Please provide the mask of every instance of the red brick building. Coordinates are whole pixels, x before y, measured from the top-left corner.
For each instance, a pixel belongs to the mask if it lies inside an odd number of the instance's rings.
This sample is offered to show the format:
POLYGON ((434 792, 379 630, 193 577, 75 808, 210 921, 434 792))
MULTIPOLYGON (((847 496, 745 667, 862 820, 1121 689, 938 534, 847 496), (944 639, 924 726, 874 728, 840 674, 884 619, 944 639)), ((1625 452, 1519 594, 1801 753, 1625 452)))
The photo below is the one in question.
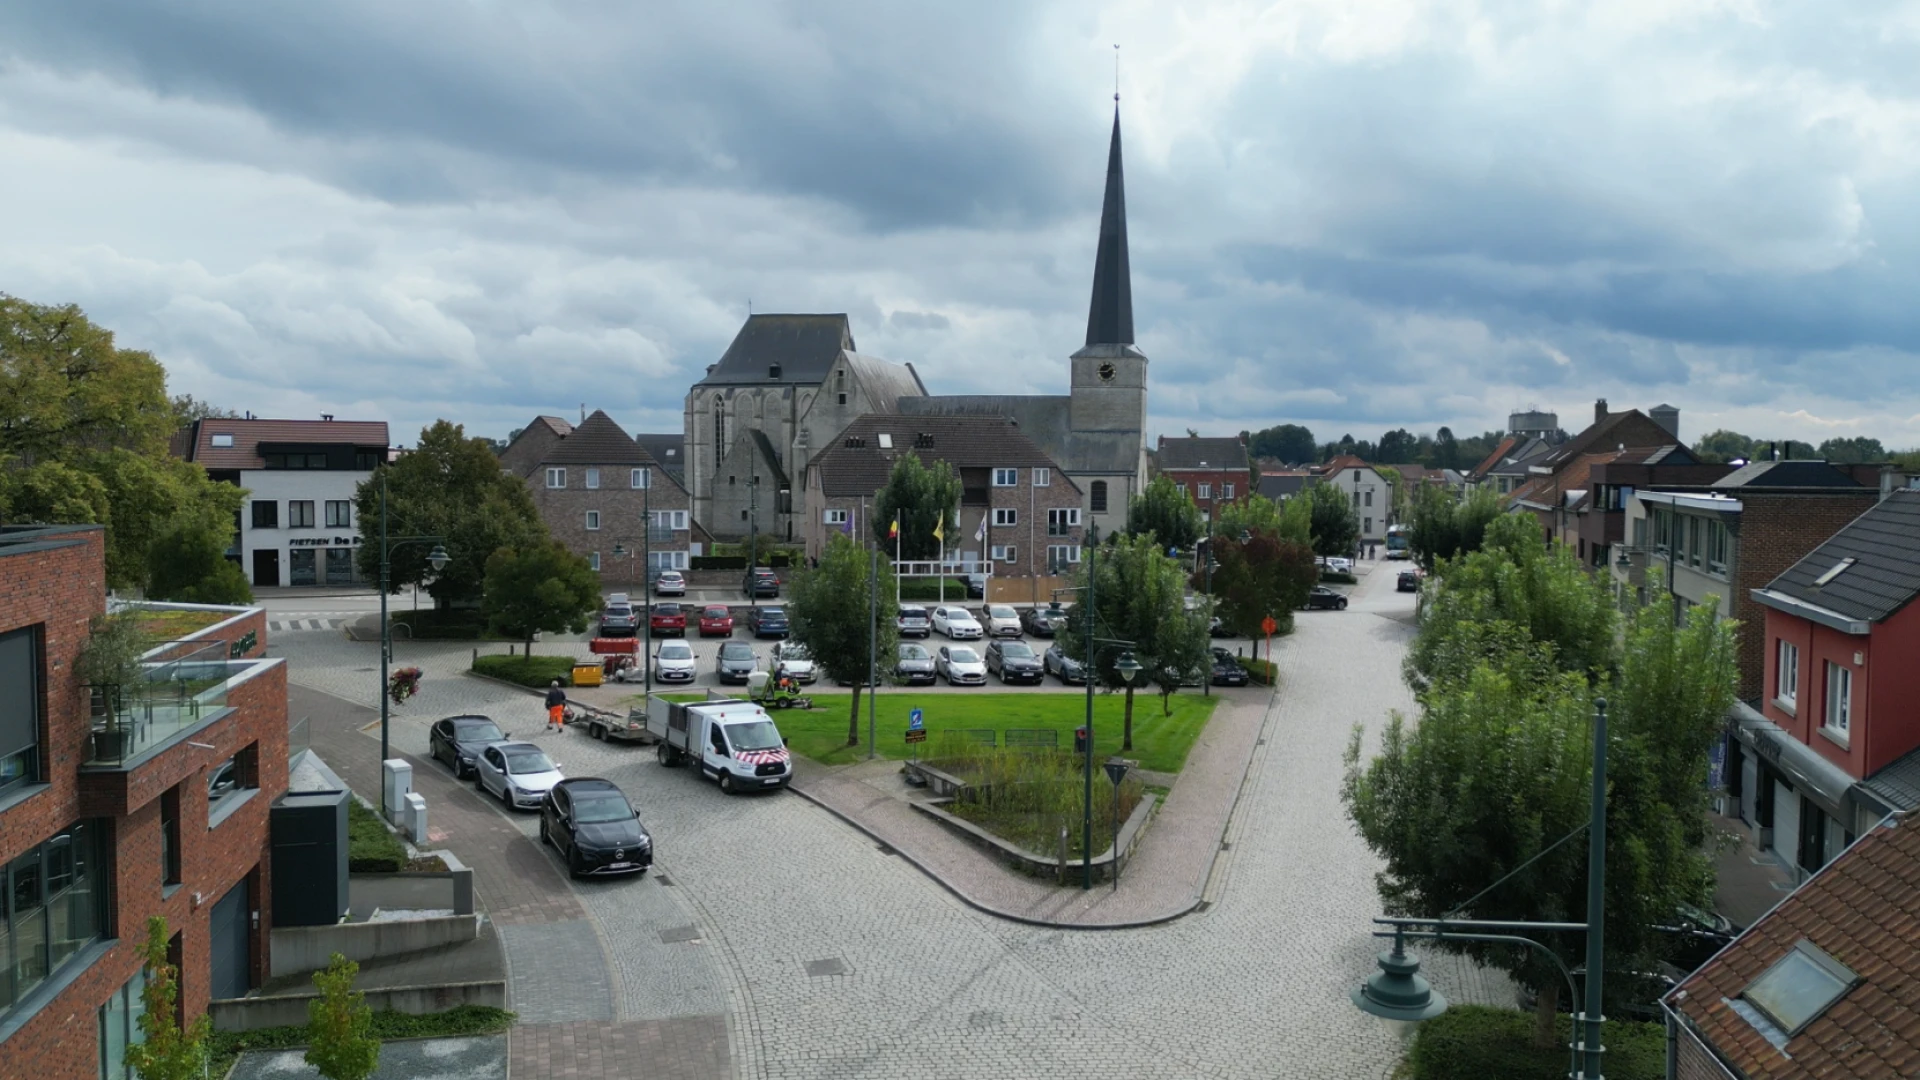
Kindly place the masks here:
POLYGON ((263 981, 271 926, 268 812, 287 785, 287 698, 284 661, 261 657, 266 627, 260 609, 215 609, 221 619, 186 641, 162 644, 144 658, 139 688, 122 688, 109 726, 104 694, 76 683, 73 673, 93 617, 105 611, 104 532, 97 526, 0 526, 0 875, 5 877, 0 925, 0 1073, 44 1080, 122 1080, 127 1040, 136 1038, 142 964, 135 951, 153 914, 166 917, 181 972, 181 1003, 187 1017, 202 1014, 214 998, 239 996, 263 981))
POLYGON ((1245 445, 1238 437, 1202 437, 1191 435, 1177 438, 1159 437, 1154 466, 1158 473, 1168 477, 1192 498, 1206 520, 1211 520, 1223 504, 1245 500, 1251 494, 1254 481, 1245 445))

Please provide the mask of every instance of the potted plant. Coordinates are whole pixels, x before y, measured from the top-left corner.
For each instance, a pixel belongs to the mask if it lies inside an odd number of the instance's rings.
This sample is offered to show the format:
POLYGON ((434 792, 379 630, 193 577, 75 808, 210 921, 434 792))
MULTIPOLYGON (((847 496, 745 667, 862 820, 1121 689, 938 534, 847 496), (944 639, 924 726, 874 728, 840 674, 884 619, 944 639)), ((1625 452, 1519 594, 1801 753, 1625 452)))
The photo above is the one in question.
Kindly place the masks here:
POLYGON ((123 689, 143 679, 142 658, 150 644, 130 617, 103 615, 93 617, 88 639, 76 659, 73 670, 77 682, 99 694, 102 704, 101 719, 92 732, 94 757, 100 760, 120 760, 125 754, 132 734, 122 721, 123 689))

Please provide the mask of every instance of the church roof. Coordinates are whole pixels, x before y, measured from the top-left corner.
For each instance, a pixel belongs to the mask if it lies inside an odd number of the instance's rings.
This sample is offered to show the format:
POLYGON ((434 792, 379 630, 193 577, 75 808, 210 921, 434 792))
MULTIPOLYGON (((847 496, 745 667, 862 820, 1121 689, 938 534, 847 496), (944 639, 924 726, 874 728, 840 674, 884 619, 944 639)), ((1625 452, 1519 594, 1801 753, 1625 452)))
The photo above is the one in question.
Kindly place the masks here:
POLYGON ((925 397, 928 393, 917 372, 910 363, 895 363, 873 356, 847 351, 845 357, 849 367, 866 389, 870 399, 881 407, 890 408, 897 399, 907 397, 925 397))
POLYGON ((1086 340, 1086 345, 1130 345, 1135 343, 1132 306, 1119 113, 1116 105, 1111 140, 1086 340))
POLYGON ((842 351, 856 349, 846 314, 751 314, 721 358, 696 385, 779 385, 821 383, 842 351))
POLYGON ((1132 475, 1137 472, 1141 447, 1140 433, 1132 431, 1071 431, 1071 398, 1064 395, 950 395, 900 399, 897 406, 902 415, 999 416, 1012 420, 1018 430, 1045 450, 1063 469, 1075 473, 1107 473, 1132 475))

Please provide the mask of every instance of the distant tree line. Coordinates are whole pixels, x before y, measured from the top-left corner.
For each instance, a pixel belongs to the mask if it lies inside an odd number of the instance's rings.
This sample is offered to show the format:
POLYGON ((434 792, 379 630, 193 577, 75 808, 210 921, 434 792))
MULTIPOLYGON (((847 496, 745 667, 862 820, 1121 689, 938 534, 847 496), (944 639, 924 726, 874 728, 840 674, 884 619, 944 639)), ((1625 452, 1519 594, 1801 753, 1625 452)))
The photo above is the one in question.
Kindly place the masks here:
POLYGON ((1475 436, 1459 437, 1446 425, 1433 432, 1416 434, 1402 427, 1387 431, 1376 441, 1357 439, 1350 433, 1333 442, 1319 443, 1309 428, 1296 424, 1283 424, 1258 431, 1241 432, 1251 458, 1264 458, 1292 465, 1324 463, 1342 455, 1352 455, 1374 464, 1415 464, 1429 468, 1466 471, 1486 457, 1505 436, 1496 430, 1475 436))
POLYGON ((1879 439, 1865 436, 1830 438, 1816 445, 1790 439, 1778 440, 1756 439, 1735 431, 1720 428, 1704 436, 1691 447, 1695 456, 1708 463, 1725 463, 1735 460, 1753 461, 1770 459, 1777 453, 1779 459, 1820 459, 1840 464, 1891 462, 1906 468, 1920 467, 1920 450, 1888 451, 1879 439))

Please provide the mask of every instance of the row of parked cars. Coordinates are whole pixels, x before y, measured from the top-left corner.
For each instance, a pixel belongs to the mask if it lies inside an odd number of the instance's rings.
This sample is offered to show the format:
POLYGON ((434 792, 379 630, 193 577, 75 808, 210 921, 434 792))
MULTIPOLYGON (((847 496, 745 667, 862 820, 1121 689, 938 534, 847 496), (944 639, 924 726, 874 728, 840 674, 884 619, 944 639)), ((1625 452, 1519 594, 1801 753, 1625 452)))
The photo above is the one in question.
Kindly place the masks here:
POLYGON ((919 605, 901 605, 896 618, 899 636, 926 638, 936 633, 951 640, 976 640, 1008 637, 1017 638, 1027 634, 1045 638, 1052 638, 1065 623, 1065 611, 1058 606, 1029 608, 1024 611, 1006 604, 988 604, 978 614, 960 605, 940 605, 930 609, 919 605))

